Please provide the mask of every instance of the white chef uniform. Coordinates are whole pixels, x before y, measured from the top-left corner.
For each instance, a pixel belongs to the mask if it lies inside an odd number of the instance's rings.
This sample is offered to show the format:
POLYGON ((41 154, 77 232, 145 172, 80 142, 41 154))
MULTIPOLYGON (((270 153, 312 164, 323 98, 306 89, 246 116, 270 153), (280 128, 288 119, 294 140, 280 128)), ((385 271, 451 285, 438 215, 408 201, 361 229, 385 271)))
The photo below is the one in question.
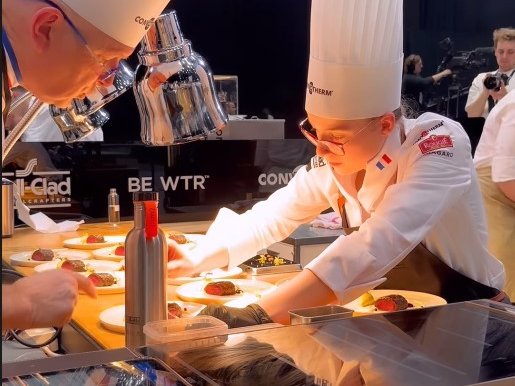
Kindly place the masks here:
POLYGON ((496 183, 515 180, 515 91, 510 91, 492 110, 485 123, 483 131, 474 157, 474 161, 478 174, 486 211, 488 228, 488 245, 491 253, 504 263, 506 272, 506 280, 505 291, 511 298, 515 298, 515 202, 509 199, 498 187, 496 183))
MULTIPOLYGON (((485 90, 484 83, 483 85, 484 80, 488 74, 505 74, 511 80, 506 87, 508 92, 515 88, 515 81, 512 81, 513 76, 515 69, 505 72, 497 71, 481 73, 474 78, 468 93, 465 109, 466 111, 469 107, 485 90)), ((481 116, 485 118, 489 115, 489 109, 488 100, 486 100, 481 116)))
MULTIPOLYGON (((472 161, 470 140, 459 123, 438 115, 427 113, 415 120, 400 120, 379 153, 367 163, 365 179, 359 193, 355 187, 356 174, 337 180, 330 166, 321 157, 314 157, 310 165, 299 170, 287 186, 240 216, 223 208, 208 232, 208 237, 223 242, 229 251, 229 266, 238 265, 261 249, 285 238, 301 224, 311 221, 321 212, 329 207, 338 212, 338 199, 341 194, 345 199, 345 213, 350 226, 360 226, 359 231, 338 238, 305 268, 310 270, 334 292, 340 301, 346 303, 367 290, 380 284, 383 276, 407 256, 420 242, 449 267, 469 278, 500 290, 504 283, 503 265, 486 251, 486 229, 481 197, 472 161), (405 131, 406 138, 401 146, 401 130, 405 131)), ((306 99, 306 111, 320 117, 347 120, 377 117, 400 107, 402 68, 402 0, 312 0, 311 16, 310 58, 306 99)))

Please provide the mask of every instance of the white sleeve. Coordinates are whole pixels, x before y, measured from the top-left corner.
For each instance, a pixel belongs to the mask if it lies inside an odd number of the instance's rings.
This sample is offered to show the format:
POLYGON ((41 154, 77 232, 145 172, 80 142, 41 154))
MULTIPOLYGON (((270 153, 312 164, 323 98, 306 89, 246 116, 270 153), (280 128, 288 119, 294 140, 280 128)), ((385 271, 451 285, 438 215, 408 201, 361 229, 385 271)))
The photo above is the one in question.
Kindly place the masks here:
POLYGON ((486 73, 481 73, 475 77, 473 81, 469 90, 467 99, 465 109, 469 117, 477 117, 486 116, 488 112, 488 94, 485 89, 483 85, 483 81, 486 76, 486 73))
MULTIPOLYGON (((398 182, 386 189, 383 200, 369 219, 364 222, 358 231, 337 239, 306 267, 314 273, 332 289, 341 301, 349 301, 347 294, 357 286, 364 286, 382 277, 405 257, 425 236, 440 219, 447 209, 456 203, 471 185, 471 174, 473 170, 469 141, 465 134, 461 132, 456 135, 450 134, 453 146, 442 149, 448 155, 440 155, 433 153, 423 155, 415 142, 408 151, 408 155, 398 161, 404 163, 399 169, 398 182)), ((449 130, 444 126, 442 131, 449 135, 449 130)))
MULTIPOLYGON (((497 119, 495 123, 499 125, 499 132, 495 144, 495 148, 492 163, 492 179, 495 183, 515 180, 515 94, 512 90, 509 95, 503 98, 511 98, 507 103, 502 105, 502 110, 496 114, 497 119)), ((495 107, 501 107, 499 105, 495 107)))
POLYGON ((240 215, 225 208, 221 209, 217 217, 207 233, 209 239, 216 240, 229 250, 229 268, 240 264, 256 254, 259 250, 284 239, 288 236, 300 225, 310 221, 330 206, 327 196, 332 193, 337 198, 337 189, 329 175, 330 171, 325 167, 308 170, 305 166, 299 169, 288 185, 276 191, 266 200, 258 203, 250 210, 240 215))

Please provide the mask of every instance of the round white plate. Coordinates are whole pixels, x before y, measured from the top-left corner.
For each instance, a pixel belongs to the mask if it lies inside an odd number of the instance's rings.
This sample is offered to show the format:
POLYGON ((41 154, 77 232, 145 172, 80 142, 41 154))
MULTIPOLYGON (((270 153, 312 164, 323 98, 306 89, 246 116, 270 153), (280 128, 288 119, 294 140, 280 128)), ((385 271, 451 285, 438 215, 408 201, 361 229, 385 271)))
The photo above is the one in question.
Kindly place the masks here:
MULTIPOLYGON (((183 244, 178 244, 176 243, 181 249, 182 250, 186 252, 196 247, 197 243, 201 241, 201 240, 207 236, 200 234, 184 234, 184 235, 188 241, 187 243, 183 244)), ((168 237, 172 233, 167 231, 166 235, 167 243, 171 243, 173 240, 168 237)))
MULTIPOLYGON (((21 266, 31 267, 35 267, 42 264, 48 263, 48 261, 42 261, 32 260, 31 257, 33 253, 36 249, 30 251, 22 252, 14 254, 10 257, 10 261, 12 265, 21 266)), ((89 252, 72 250, 63 248, 59 249, 53 249, 55 257, 53 261, 59 261, 64 258, 69 259, 81 260, 88 259, 91 255, 89 252)))
POLYGON ((256 301, 265 294, 273 292, 277 287, 267 282, 257 280, 235 279, 230 280, 244 292, 238 294, 227 296, 220 296, 207 294, 204 290, 204 288, 210 281, 197 281, 179 286, 176 290, 177 295, 182 299, 186 301, 198 302, 205 304, 224 304, 227 302, 251 296, 253 300, 251 303, 256 301))
POLYGON ((125 256, 117 255, 114 252, 119 245, 114 245, 116 246, 112 246, 93 250, 92 252, 93 258, 97 259, 118 261, 123 260, 125 256))
MULTIPOLYGON (((110 286, 106 287, 95 287, 97 294, 101 295, 104 294, 110 294, 121 293, 125 292, 125 271, 96 271, 96 273, 109 273, 117 279, 116 283, 110 286)), ((91 273, 81 273, 87 276, 91 273)))
POLYGON ((202 272, 199 276, 191 277, 183 277, 167 278, 167 283, 171 285, 180 285, 196 281, 207 279, 218 280, 237 277, 242 274, 243 270, 239 267, 235 267, 229 270, 221 269, 216 269, 206 272, 202 272))
MULTIPOLYGON (((117 306, 111 307, 101 312, 99 316, 101 324, 107 329, 112 331, 121 333, 125 333, 125 305, 119 305, 117 306)), ((183 317, 194 317, 206 306, 203 304, 188 302, 183 302, 178 300, 176 301, 170 301, 169 303, 173 302, 178 304, 183 310, 183 317)))
MULTIPOLYGON (((95 272, 104 272, 117 271, 121 270, 123 265, 119 263, 111 261, 97 260, 84 260, 88 271, 95 272)), ((35 271, 41 272, 58 268, 59 261, 52 261, 44 264, 39 265, 34 268, 35 271)))
POLYGON ((80 237, 69 239, 64 241, 64 246, 69 248, 78 249, 82 249, 91 250, 103 248, 126 242, 125 241, 125 235, 121 235, 117 236, 104 236, 105 242, 101 243, 86 243, 87 236, 80 237))
MULTIPOLYGON (((447 304, 446 300, 442 298, 432 294, 420 292, 412 291, 386 289, 384 290, 374 290, 368 291, 372 296, 376 300, 381 297, 394 294, 400 295, 406 298, 408 302, 414 306, 407 309, 422 308, 443 305, 447 304)), ((360 305, 361 297, 360 297, 347 304, 343 305, 343 307, 350 309, 358 313, 368 314, 373 313, 383 313, 388 311, 376 310, 374 305, 371 305, 364 307, 360 305)))

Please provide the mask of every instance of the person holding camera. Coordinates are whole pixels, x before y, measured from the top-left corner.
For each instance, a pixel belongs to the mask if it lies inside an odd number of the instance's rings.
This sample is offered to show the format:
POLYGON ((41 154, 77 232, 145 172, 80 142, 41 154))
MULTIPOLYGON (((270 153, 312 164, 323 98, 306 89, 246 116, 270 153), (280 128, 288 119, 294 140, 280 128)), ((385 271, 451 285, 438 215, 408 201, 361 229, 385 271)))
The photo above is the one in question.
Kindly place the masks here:
POLYGON ((505 290, 509 296, 515 297, 515 91, 510 91, 491 111, 486 120, 482 134, 474 157, 474 161, 478 176, 486 210, 488 229, 488 245, 491 253, 504 263, 506 272, 506 281, 505 290))
POLYGON ((487 117, 490 111, 497 102, 507 95, 508 92, 514 88, 515 81, 510 82, 515 72, 515 28, 501 28, 494 30, 493 35, 494 49, 494 53, 499 67, 496 71, 492 72, 478 74, 473 81, 469 91, 465 109, 467 113, 468 117, 487 117))
POLYGON ((402 82, 402 94, 404 98, 410 102, 414 102, 413 109, 417 111, 423 110, 425 105, 424 98, 424 93, 432 86, 436 84, 446 77, 452 74, 452 70, 446 69, 429 77, 422 77, 421 73, 423 66, 422 58, 419 55, 413 54, 407 57, 404 62, 404 72, 402 82))

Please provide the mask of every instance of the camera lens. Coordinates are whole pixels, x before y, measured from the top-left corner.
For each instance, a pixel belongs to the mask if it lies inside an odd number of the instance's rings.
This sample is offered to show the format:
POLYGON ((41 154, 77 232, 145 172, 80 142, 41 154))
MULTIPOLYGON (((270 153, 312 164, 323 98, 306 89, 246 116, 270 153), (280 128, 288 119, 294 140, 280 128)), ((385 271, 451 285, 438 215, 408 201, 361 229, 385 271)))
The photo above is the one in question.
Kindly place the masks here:
POLYGON ((485 77, 484 82, 483 82, 486 89, 498 91, 500 89, 502 80, 499 76, 490 74, 485 77))

